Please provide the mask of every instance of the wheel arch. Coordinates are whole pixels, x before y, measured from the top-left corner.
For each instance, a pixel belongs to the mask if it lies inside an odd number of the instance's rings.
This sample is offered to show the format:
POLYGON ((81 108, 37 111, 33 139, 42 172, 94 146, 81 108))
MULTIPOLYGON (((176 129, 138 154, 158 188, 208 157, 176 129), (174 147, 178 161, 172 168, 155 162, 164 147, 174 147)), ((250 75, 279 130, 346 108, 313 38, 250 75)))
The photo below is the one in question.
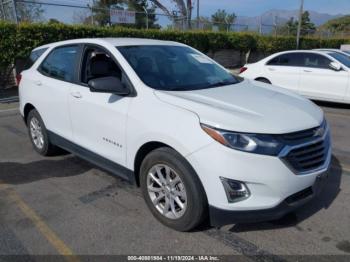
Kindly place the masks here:
POLYGON ((30 103, 26 103, 23 110, 23 115, 25 123, 26 125, 27 123, 27 118, 29 114, 29 112, 33 110, 33 109, 37 109, 30 103))
POLYGON ((264 77, 257 77, 253 80, 258 81, 260 81, 266 83, 270 83, 271 85, 271 82, 268 78, 264 77))
POLYGON ((152 151, 159 148, 163 147, 167 147, 172 149, 176 151, 174 148, 169 145, 162 142, 156 141, 149 141, 151 142, 147 142, 140 147, 137 152, 134 159, 134 172, 136 184, 138 186, 140 186, 140 169, 142 162, 147 155, 152 151))

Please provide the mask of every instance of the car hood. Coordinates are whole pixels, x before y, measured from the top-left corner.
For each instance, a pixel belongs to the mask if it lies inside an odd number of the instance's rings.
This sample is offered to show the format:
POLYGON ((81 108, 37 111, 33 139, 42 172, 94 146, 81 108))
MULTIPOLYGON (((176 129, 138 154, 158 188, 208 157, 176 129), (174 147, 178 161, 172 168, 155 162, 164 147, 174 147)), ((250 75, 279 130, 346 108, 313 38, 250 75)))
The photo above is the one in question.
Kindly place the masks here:
POLYGON ((300 96, 281 88, 251 80, 245 80, 237 84, 207 89, 190 91, 154 91, 156 96, 162 101, 196 113, 200 117, 200 122, 215 127, 227 130, 243 132, 274 134, 278 134, 298 131, 315 127, 321 124, 323 117, 323 111, 312 102, 300 96))

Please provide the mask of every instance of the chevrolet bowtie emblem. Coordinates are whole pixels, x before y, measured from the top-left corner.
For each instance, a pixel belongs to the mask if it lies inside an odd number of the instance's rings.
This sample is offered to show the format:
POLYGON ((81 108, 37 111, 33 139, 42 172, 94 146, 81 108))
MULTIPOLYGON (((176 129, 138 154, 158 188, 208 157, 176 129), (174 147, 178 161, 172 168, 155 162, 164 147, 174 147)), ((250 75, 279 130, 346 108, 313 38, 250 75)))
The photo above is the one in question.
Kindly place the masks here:
POLYGON ((324 135, 325 131, 326 130, 322 127, 319 128, 314 131, 314 136, 317 137, 322 137, 324 135))

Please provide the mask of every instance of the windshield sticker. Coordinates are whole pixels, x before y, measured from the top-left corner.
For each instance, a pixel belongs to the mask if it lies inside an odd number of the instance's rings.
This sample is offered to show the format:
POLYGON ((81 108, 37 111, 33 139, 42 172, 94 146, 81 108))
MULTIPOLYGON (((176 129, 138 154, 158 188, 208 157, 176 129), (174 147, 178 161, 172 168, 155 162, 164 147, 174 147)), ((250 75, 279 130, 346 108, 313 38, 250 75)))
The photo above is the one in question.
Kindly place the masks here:
POLYGON ((200 63, 213 64, 213 62, 209 59, 206 57, 199 54, 189 54, 200 63))

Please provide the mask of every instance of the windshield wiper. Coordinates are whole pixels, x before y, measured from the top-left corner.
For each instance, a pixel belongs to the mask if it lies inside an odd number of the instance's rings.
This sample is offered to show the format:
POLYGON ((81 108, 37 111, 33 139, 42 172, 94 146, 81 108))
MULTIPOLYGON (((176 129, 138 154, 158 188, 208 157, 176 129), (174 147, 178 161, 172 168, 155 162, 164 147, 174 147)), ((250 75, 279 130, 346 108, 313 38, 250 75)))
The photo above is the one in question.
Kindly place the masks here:
POLYGON ((233 81, 218 81, 220 82, 216 82, 205 87, 208 88, 217 87, 224 86, 234 84, 238 83, 236 82, 238 81, 231 82, 233 81))

